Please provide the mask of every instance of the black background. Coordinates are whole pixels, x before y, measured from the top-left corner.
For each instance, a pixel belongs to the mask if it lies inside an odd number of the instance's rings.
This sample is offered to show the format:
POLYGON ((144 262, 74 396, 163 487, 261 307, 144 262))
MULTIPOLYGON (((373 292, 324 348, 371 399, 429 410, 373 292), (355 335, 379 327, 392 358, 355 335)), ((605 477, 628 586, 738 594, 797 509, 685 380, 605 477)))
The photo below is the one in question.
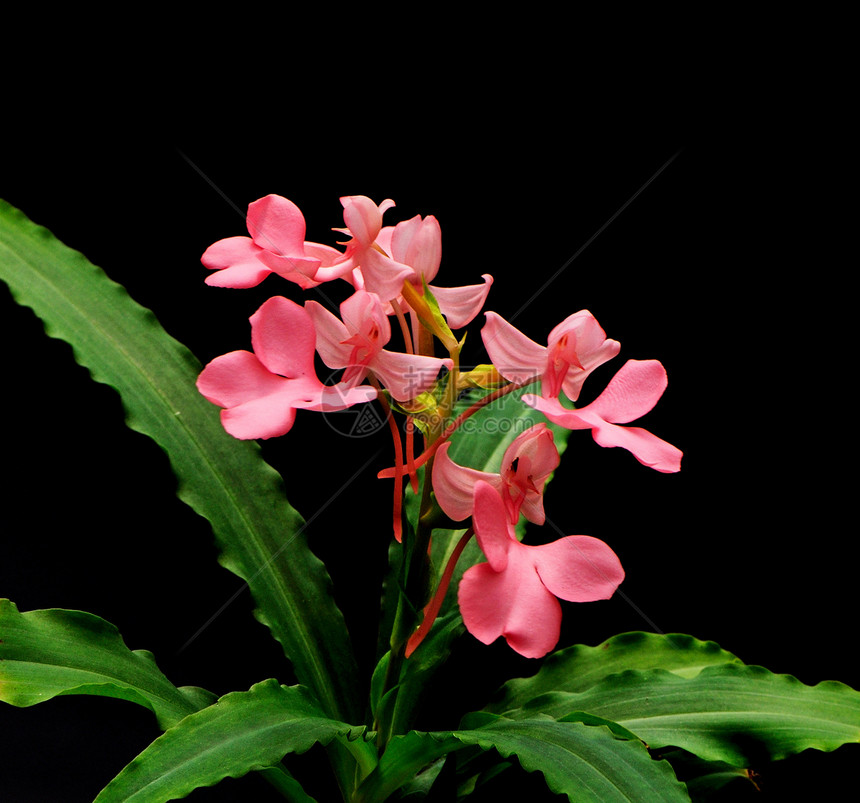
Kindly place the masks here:
MULTIPOLYGON (((250 292, 208 288, 199 255, 220 237, 245 234, 244 212, 249 202, 273 192, 297 202, 308 220, 308 239, 332 243, 342 220, 339 196, 356 193, 397 202, 385 223, 433 213, 442 224, 444 257, 437 284, 455 286, 495 276, 487 305, 539 341, 566 315, 586 307, 622 346, 621 356, 591 377, 584 396, 593 398, 624 359, 658 359, 668 368, 669 390, 641 424, 686 452, 679 475, 653 473, 621 450, 603 450, 578 432, 546 500, 548 515, 564 532, 599 536, 616 550, 628 573, 620 595, 595 605, 565 605, 563 643, 597 643, 623 630, 683 632, 715 641, 744 660, 812 683, 833 678, 860 687, 854 648, 856 540, 851 477, 854 439, 843 378, 849 370, 845 301, 848 259, 840 247, 842 160, 827 99, 796 83, 793 72, 694 81, 679 62, 648 76, 631 66, 615 84, 595 86, 599 66, 581 68, 556 47, 538 58, 503 49, 452 73, 443 51, 413 53, 409 65, 360 62, 341 54, 323 73, 295 58, 278 73, 230 62, 216 80, 204 60, 158 84, 124 78, 122 93, 110 87, 109 64, 97 65, 92 82, 55 73, 37 81, 4 132, 0 195, 118 280, 202 361, 249 345, 248 317, 269 294, 303 300, 299 289, 273 276, 250 292)), ((130 648, 151 650, 170 680, 226 693, 269 677, 294 682, 279 648, 251 615, 252 604, 240 581, 218 566, 208 527, 175 498, 166 459, 152 442, 124 428, 118 396, 75 365, 68 345, 46 338, 40 323, 2 288, 4 457, 0 592, 24 610, 55 607, 89 610, 117 625, 130 648)), ((309 541, 330 567, 337 595, 364 660, 386 541, 390 486, 373 475, 391 461, 387 432, 362 440, 342 438, 311 414, 300 413, 294 431, 263 450, 284 477, 290 501, 311 523, 309 541), (355 469, 376 451, 372 472, 353 480, 355 469)), ((87 801, 158 733, 148 713, 131 704, 96 698, 63 698, 26 710, 0 708, 0 797, 4 802, 87 801)), ((445 671, 446 699, 426 715, 426 728, 455 727, 458 713, 480 706, 502 680, 537 668, 499 643, 485 648, 467 637, 445 671)), ((857 752, 845 747, 833 756, 804 756, 767 775, 760 799, 778 800, 790 786, 835 790, 857 752)), ((190 800, 274 800, 265 786, 250 779, 196 792, 190 800)), ((472 324, 464 361, 481 362, 479 320, 472 324)))

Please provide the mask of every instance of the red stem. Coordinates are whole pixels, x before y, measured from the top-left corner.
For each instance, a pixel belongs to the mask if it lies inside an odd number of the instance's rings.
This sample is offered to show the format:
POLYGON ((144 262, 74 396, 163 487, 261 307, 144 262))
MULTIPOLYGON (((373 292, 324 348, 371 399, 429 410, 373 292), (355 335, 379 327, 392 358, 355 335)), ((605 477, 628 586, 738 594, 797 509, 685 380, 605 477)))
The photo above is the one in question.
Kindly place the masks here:
POLYGON ((386 398, 380 389, 378 381, 371 375, 368 380, 377 388, 379 401, 383 405, 392 435, 395 455, 393 509, 393 528, 395 538, 398 542, 402 542, 402 495, 403 465, 402 442, 398 425, 386 398))
POLYGON ((422 622, 408 640, 405 651, 405 656, 407 660, 427 635, 436 619, 450 583, 457 562, 470 538, 474 533, 473 527, 470 526, 460 539, 450 557, 444 571, 434 596, 424 608, 422 622))

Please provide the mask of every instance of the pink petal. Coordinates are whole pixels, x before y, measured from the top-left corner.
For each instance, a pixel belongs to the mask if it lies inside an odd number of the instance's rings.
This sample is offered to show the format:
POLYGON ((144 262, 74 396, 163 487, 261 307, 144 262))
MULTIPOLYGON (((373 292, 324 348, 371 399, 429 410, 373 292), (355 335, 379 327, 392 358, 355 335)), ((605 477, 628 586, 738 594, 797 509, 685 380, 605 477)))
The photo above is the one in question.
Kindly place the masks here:
POLYGON ((382 225, 382 218, 384 211, 394 206, 394 202, 388 199, 378 206, 369 198, 365 196, 344 196, 340 200, 344 210, 344 220, 353 238, 360 244, 365 247, 371 246, 378 235, 382 225))
POLYGON ((228 433, 239 439, 269 438, 285 434, 291 427, 295 417, 294 406, 309 406, 320 394, 322 387, 316 379, 306 378, 291 380, 272 374, 251 352, 237 351, 216 358, 204 368, 197 380, 197 388, 206 399, 222 408, 221 420, 228 433))
POLYGON ((209 269, 216 270, 227 268, 240 263, 250 263, 257 262, 257 255, 260 250, 248 236, 235 236, 222 239, 212 244, 206 249, 201 258, 202 264, 209 269))
POLYGON ((437 219, 432 215, 422 219, 419 214, 410 219, 397 224, 392 234, 390 255, 397 262, 408 265, 429 284, 438 272, 441 261, 441 229, 437 219))
POLYGON ((341 278, 346 278, 347 274, 353 270, 354 263, 341 252, 327 245, 311 242, 304 242, 304 254, 319 261, 319 265, 313 277, 315 282, 321 283, 341 278))
POLYGON ((548 338, 548 347, 551 353, 555 344, 567 334, 570 339, 570 349, 573 353, 568 361, 571 365, 562 381, 562 388, 566 396, 573 401, 577 401, 585 380, 594 369, 616 356, 620 350, 620 343, 606 338, 605 333, 591 313, 585 309, 568 317, 552 330, 548 338))
POLYGON ((603 420, 596 416, 591 417, 587 415, 583 416, 583 411, 587 408, 575 409, 570 409, 561 405, 557 398, 550 399, 532 394, 523 394, 522 401, 540 412, 550 421, 568 429, 576 430, 589 429, 593 426, 595 421, 603 420))
POLYGON ((448 517, 455 521, 461 521, 471 517, 474 504, 474 486, 477 481, 482 480, 489 483, 501 494, 501 477, 498 475, 459 465, 453 462, 448 454, 451 443, 446 441, 435 453, 432 470, 433 490, 439 505, 448 517))
POLYGON ((303 409, 321 412, 336 412, 360 403, 370 402, 376 399, 378 395, 376 389, 368 385, 362 385, 354 387, 350 387, 342 383, 338 383, 334 385, 323 385, 318 388, 312 400, 306 401, 296 400, 294 405, 303 409))
POLYGON ((506 571, 496 573, 487 562, 468 568, 461 579, 458 591, 458 602, 465 626, 469 632, 484 644, 490 644, 501 635, 505 638, 510 647, 525 657, 536 658, 544 656, 554 648, 559 639, 561 622, 561 607, 557 600, 541 583, 529 561, 515 558, 513 556, 506 571))
POLYGON ((502 458, 502 479, 511 497, 512 503, 515 499, 519 504, 519 510, 528 520, 538 524, 543 524, 545 520, 542 492, 548 476, 559 466, 560 459, 554 440, 552 431, 548 429, 544 423, 539 423, 520 435, 510 444, 502 458), (527 467, 527 476, 522 476, 524 463, 527 467), (517 469, 512 468, 516 462, 517 469))
POLYGON ((547 349, 530 339, 494 312, 485 312, 486 322, 481 332, 483 342, 492 363, 505 378, 512 382, 523 382, 543 372, 546 362, 547 349))
POLYGON ((414 277, 414 272, 410 267, 401 264, 373 249, 369 248, 361 254, 359 261, 359 267, 367 290, 378 295, 380 299, 387 302, 398 297, 402 290, 403 282, 414 277))
POLYGON ((305 241, 303 245, 303 250, 305 255, 318 260, 321 268, 337 267, 342 261, 344 256, 342 252, 328 245, 309 241, 305 241))
POLYGON ((368 366, 397 401, 408 401, 431 387, 436 380, 442 367, 453 368, 453 360, 390 351, 382 349, 368 362, 368 366))
POLYGON ((259 259, 260 250, 249 237, 237 236, 220 240, 210 246, 201 257, 202 265, 216 272, 206 278, 205 283, 212 286, 238 288, 247 288, 256 286, 271 272, 259 259))
POLYGON ((206 277, 205 282, 209 286, 239 289, 245 289, 255 287, 261 283, 272 272, 260 262, 238 264, 227 268, 221 269, 206 277))
POLYGON ((683 452, 677 448, 646 430, 638 427, 624 427, 602 422, 595 425, 592 429, 593 438, 601 447, 621 447, 629 451, 640 463, 663 473, 674 473, 680 471, 683 452))
POLYGON ((493 282, 493 277, 487 273, 482 276, 484 284, 450 288, 442 288, 434 286, 430 288, 439 305, 441 311, 445 317, 450 328, 456 330, 464 327, 474 319, 482 309, 493 282))
POLYGON ((521 546, 515 537, 503 500, 498 491, 488 482, 479 479, 475 482, 474 489, 472 520, 477 541, 493 570, 498 572, 505 571, 514 546, 521 546))
POLYGON ((226 432, 238 439, 266 439, 283 435, 291 429, 295 419, 295 408, 276 393, 221 411, 221 420, 226 432))
POLYGON ((590 429, 596 442, 603 447, 622 447, 631 452, 637 460, 647 466, 664 473, 672 473, 680 470, 680 464, 683 453, 678 449, 643 429, 632 427, 623 427, 607 422, 594 412, 591 405, 575 410, 563 408, 556 400, 549 400, 531 394, 527 394, 522 397, 523 402, 541 412, 551 421, 566 428, 575 430, 590 429))
POLYGON ((260 252, 259 258, 271 272, 275 273, 284 278, 297 284, 303 289, 309 289, 317 286, 321 283, 315 278, 318 272, 319 260, 314 258, 294 255, 281 255, 264 250, 260 252))
POLYGON ((234 351, 216 358, 207 364, 199 376, 196 383, 199 392, 209 401, 221 407, 231 407, 277 392, 281 389, 283 380, 267 370, 253 353, 246 351, 234 351))
POLYGON ((653 408, 667 387, 667 376, 664 368, 658 360, 628 360, 612 378, 602 393, 589 405, 580 409, 595 413, 607 422, 619 424, 631 422, 643 416, 653 408))
POLYGON ((370 334, 375 329, 373 337, 380 349, 390 340, 391 334, 390 325, 379 296, 364 290, 358 290, 340 304, 341 318, 350 333, 370 334))
POLYGON ((552 594, 561 599, 576 602, 588 602, 610 598, 624 578, 624 571, 618 558, 608 545, 598 539, 587 536, 568 536, 548 544, 526 548, 531 551, 532 560, 543 583, 552 594))
POLYGON ((305 302, 304 307, 312 320, 316 333, 316 349, 325 364, 332 369, 338 369, 348 366, 351 348, 342 344, 349 338, 351 333, 339 318, 316 301, 310 300, 305 302))
POLYGON ((275 254, 304 257, 305 220, 299 208, 292 202, 278 195, 270 194, 250 204, 248 208, 247 221, 248 230, 256 245, 275 254))
POLYGON ((251 319, 253 352, 271 372, 287 377, 314 376, 315 332, 313 321, 306 310, 294 302, 283 297, 273 297, 264 302, 251 319))
POLYGON ((541 422, 536 424, 515 438, 507 448, 503 457, 503 467, 508 465, 517 457, 525 455, 529 457, 531 462, 531 470, 536 478, 540 478, 542 485, 548 475, 552 473, 559 465, 560 459, 552 431, 548 429, 545 423, 541 422))
POLYGON ((575 337, 575 347, 578 352, 585 355, 593 353, 603 347, 607 337, 595 318, 588 310, 580 310, 566 318, 551 330, 547 340, 550 347, 566 333, 573 333, 575 337))

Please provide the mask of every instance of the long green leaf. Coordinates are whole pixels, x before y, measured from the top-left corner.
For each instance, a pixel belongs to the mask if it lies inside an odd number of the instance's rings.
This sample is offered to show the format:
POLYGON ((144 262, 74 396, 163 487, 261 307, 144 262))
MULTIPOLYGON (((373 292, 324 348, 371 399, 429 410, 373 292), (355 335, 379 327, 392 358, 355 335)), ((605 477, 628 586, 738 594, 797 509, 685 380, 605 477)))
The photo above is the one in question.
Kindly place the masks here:
POLYGON ((610 675, 631 669, 664 669, 685 677, 695 676, 706 666, 728 663, 740 663, 739 659, 713 642, 699 640, 685 634, 660 634, 637 631, 617 635, 596 646, 576 645, 558 651, 548 656, 537 673, 533 677, 512 679, 503 686, 500 697, 484 710, 499 713, 521 707, 531 699, 550 692, 581 692, 610 675))
POLYGON ((138 703, 153 711, 162 730, 172 726, 186 716, 214 702, 216 696, 195 687, 176 688, 160 671, 150 653, 128 648, 115 627, 99 617, 85 612, 53 609, 22 612, 9 600, 0 599, 0 700, 18 707, 28 707, 61 695, 84 694, 113 697, 138 703))
MULTIPOLYGON (((118 698, 144 706, 153 712, 162 730, 172 727, 185 717, 214 703, 217 695, 197 687, 176 687, 160 672, 150 652, 128 648, 115 627, 99 617, 86 612, 52 609, 20 613, 13 602, 0 598, 0 701, 19 707, 27 707, 64 695, 91 695, 118 698)), ((289 800, 299 803, 314 803, 285 769, 279 766, 263 769, 262 775, 289 800)))
POLYGON ((94 380, 113 386, 120 394, 129 427, 149 436, 167 453, 178 482, 178 496, 211 523, 219 545, 221 564, 247 582, 256 603, 258 619, 270 628, 292 662, 298 680, 312 689, 330 716, 357 722, 361 710, 357 698, 355 661, 341 613, 334 604, 327 571, 306 545, 301 516, 285 501, 281 477, 261 459, 257 444, 233 439, 222 430, 217 409, 201 397, 194 384, 201 367, 191 353, 163 330, 152 313, 134 302, 125 291, 79 253, 68 248, 5 202, 0 201, 0 278, 8 284, 17 302, 31 308, 42 320, 49 335, 69 342, 79 363, 88 368, 94 380))
POLYGON ((392 740, 378 767, 368 777, 358 791, 357 800, 363 803, 381 803, 420 769, 445 754, 469 746, 476 746, 484 750, 494 750, 504 758, 515 756, 524 770, 542 773, 550 790, 578 803, 629 803, 633 801, 690 802, 685 787, 677 780, 668 762, 654 760, 640 741, 617 738, 608 727, 578 722, 560 722, 544 717, 520 721, 485 716, 472 722, 476 727, 445 733, 422 734, 414 732, 392 740))
POLYGON ((761 667, 732 663, 706 667, 690 679, 665 670, 627 671, 609 677, 581 693, 553 692, 535 698, 506 716, 532 720, 538 713, 558 718, 580 710, 615 722, 640 737, 650 748, 678 747, 709 761, 720 761, 739 767, 775 761, 811 748, 829 752, 847 743, 860 743, 860 692, 837 681, 825 681, 810 687, 790 675, 776 674, 761 667))
POLYGON ((305 752, 316 744, 327 744, 338 738, 356 755, 359 763, 372 760, 372 746, 363 741, 363 730, 327 717, 311 694, 301 686, 282 686, 273 679, 255 685, 248 692, 233 692, 222 697, 213 705, 187 717, 159 737, 131 762, 97 797, 96 803, 160 803, 185 797, 197 788, 211 786, 226 778, 237 778, 255 770, 265 771, 274 766, 287 754, 305 752))

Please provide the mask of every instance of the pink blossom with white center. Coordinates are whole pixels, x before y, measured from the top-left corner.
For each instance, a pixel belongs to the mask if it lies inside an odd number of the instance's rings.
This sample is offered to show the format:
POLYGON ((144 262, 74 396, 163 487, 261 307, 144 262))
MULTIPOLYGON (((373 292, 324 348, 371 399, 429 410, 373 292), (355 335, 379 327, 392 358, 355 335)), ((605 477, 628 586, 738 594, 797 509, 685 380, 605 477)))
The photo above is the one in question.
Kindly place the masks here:
POLYGON ((340 319, 315 301, 306 301, 305 308, 313 321, 317 334, 317 350, 326 365, 334 369, 345 369, 341 381, 347 386, 354 386, 372 372, 397 401, 406 401, 426 390, 435 382, 441 369, 453 367, 453 360, 391 351, 384 348, 391 338, 390 324, 381 300, 376 294, 361 290, 357 290, 340 305, 340 319))

